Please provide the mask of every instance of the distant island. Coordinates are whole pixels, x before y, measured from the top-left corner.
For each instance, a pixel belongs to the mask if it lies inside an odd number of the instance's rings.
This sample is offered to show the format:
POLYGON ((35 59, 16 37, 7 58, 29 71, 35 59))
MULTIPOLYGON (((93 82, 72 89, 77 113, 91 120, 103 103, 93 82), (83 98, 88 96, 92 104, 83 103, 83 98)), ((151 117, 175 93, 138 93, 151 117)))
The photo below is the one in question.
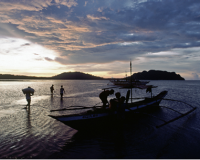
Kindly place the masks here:
MULTIPOLYGON (((50 77, 38 77, 30 76, 16 75, 4 74, 0 74, 0 80, 3 79, 42 79, 46 80, 50 79, 61 80, 82 80, 102 80, 111 79, 109 78, 104 78, 96 76, 93 76, 93 75, 80 72, 66 72, 50 77)), ((135 73, 131 76, 133 78, 139 80, 186 80, 179 75, 174 72, 171 72, 156 70, 148 70, 150 71, 146 71, 135 73)), ((126 77, 129 78, 131 78, 130 77, 126 77)))
POLYGON ((156 70, 148 70, 150 71, 146 71, 135 73, 131 76, 131 77, 138 80, 186 80, 178 74, 174 73, 176 72, 171 72, 156 70))
POLYGON ((80 72, 65 72, 63 73, 62 73, 58 75, 51 77, 49 78, 52 79, 83 79, 81 80, 85 79, 86 81, 86 79, 91 80, 101 80, 105 78, 95 76, 88 74, 87 74, 80 72))
POLYGON ((5 75, 1 74, 0 75, 0 79, 46 79, 46 80, 50 79, 54 79, 58 80, 58 79, 62 80, 69 79, 69 80, 73 79, 76 80, 74 79, 87 80, 101 80, 105 78, 95 76, 88 74, 80 72, 65 72, 63 73, 62 73, 58 75, 50 77, 39 77, 29 76, 17 75, 3 74, 5 75))

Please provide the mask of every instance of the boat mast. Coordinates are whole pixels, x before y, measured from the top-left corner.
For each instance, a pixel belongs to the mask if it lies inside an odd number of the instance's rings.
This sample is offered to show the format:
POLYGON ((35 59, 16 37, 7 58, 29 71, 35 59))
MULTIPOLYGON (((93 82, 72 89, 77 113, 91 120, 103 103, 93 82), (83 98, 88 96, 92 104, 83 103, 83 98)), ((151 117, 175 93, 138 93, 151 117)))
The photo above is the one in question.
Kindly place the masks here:
POLYGON ((130 60, 130 75, 131 81, 130 79, 131 83, 131 104, 132 102, 132 76, 131 78, 132 74, 132 64, 130 60))

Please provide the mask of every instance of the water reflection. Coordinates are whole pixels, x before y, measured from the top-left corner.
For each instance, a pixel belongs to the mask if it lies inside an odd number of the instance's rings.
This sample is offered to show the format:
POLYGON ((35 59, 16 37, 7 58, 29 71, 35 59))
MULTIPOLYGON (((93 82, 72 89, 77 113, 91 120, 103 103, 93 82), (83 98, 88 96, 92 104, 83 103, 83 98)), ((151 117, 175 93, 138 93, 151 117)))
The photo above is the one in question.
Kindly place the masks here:
POLYGON ((30 109, 26 109, 27 115, 26 119, 27 118, 26 122, 26 126, 28 130, 28 131, 30 135, 32 131, 31 130, 32 127, 31 122, 31 117, 30 119, 31 113, 31 109, 29 108, 30 109))
POLYGON ((51 103, 53 103, 54 98, 53 97, 53 93, 51 96, 51 103))
POLYGON ((64 104, 63 98, 61 98, 60 101, 60 108, 63 108, 64 104))
MULTIPOLYGON (((152 118, 145 116, 138 115, 133 121, 127 122, 124 129, 115 129, 111 128, 107 130, 101 127, 98 131, 91 132, 92 128, 84 132, 79 132, 74 136, 77 131, 49 117, 50 110, 64 108, 71 106, 92 106, 100 102, 98 96, 101 89, 107 87, 107 81, 100 81, 103 85, 94 85, 97 81, 57 81, 50 81, 40 81, 17 83, 5 82, 9 85, 4 86, 0 84, 1 88, 0 101, 0 122, 1 126, 0 133, 0 158, 36 158, 40 159, 45 158, 84 158, 134 158, 181 158, 188 155, 194 158, 199 158, 199 149, 200 140, 199 135, 200 131, 199 127, 199 119, 192 113, 190 119, 184 118, 160 129, 155 128, 150 125, 159 123, 152 118), (37 91, 33 97, 30 110, 21 109, 25 106, 26 101, 21 89, 28 85, 33 86, 37 91), (49 93, 49 87, 53 83, 58 89, 62 84, 67 87, 65 96, 61 101, 59 93, 51 96, 49 93), (178 153, 175 153, 178 147, 178 153), (176 130, 177 126, 180 130, 176 130)), ((199 106, 200 99, 196 98, 200 90, 199 84, 187 86, 188 81, 182 82, 175 82, 173 83, 165 81, 151 81, 152 85, 160 86, 154 91, 154 95, 163 90, 169 90, 168 98, 172 98, 184 101, 195 106, 199 106)), ((78 111, 66 111, 52 112, 52 114, 73 114, 78 111)), ((164 118, 166 112, 162 107, 158 112, 160 118, 164 118)), ((144 97, 143 92, 133 92, 135 97, 144 97)), ((115 90, 121 92, 122 95, 126 95, 125 90, 115 90)), ((177 105, 177 107, 185 108, 177 105)), ((199 109, 195 112, 199 113, 199 109)))

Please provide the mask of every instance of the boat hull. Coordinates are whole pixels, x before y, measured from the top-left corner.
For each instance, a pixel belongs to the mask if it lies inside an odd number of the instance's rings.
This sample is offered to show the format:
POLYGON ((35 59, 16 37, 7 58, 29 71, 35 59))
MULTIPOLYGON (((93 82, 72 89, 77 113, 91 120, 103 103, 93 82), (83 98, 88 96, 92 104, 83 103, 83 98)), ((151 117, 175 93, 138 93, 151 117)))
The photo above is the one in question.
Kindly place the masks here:
POLYGON ((113 127, 117 124, 118 126, 119 122, 123 121, 126 119, 133 117, 133 113, 138 112, 144 109, 151 109, 159 106, 159 104, 163 98, 167 95, 167 91, 163 91, 155 97, 151 98, 147 98, 144 100, 137 102, 133 103, 129 103, 126 109, 125 110, 123 118, 119 115, 117 111, 112 111, 109 109, 101 109, 91 110, 81 114, 56 116, 48 115, 51 117, 71 127, 72 128, 79 130, 84 130, 89 128, 91 130, 95 130, 98 128, 107 127, 112 126, 113 127))

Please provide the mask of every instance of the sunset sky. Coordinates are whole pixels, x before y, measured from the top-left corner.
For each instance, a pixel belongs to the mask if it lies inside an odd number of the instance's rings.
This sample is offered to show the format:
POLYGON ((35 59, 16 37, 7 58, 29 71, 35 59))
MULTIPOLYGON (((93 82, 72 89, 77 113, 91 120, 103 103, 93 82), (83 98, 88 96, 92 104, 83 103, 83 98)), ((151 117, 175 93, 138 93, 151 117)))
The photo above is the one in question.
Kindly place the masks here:
POLYGON ((112 77, 117 78, 122 78, 130 74, 129 64, 131 59, 133 73, 151 70, 162 70, 170 72, 175 72, 187 80, 200 80, 200 0, 0 0, 0 74, 7 74, 37 76, 53 76, 60 73, 78 71, 106 78, 112 77))

